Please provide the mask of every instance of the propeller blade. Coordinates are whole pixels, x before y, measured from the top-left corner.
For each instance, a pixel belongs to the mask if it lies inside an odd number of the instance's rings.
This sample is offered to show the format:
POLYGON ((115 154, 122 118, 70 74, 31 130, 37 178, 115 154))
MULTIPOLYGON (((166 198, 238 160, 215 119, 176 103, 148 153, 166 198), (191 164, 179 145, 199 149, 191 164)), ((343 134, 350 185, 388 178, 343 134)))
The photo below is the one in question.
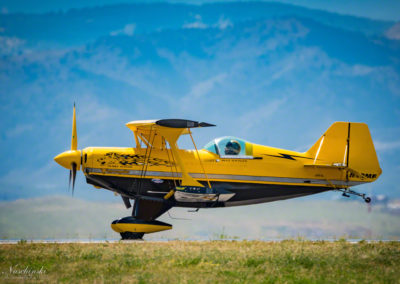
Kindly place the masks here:
POLYGON ((75 104, 74 102, 73 115, 72 133, 71 146, 71 150, 77 150, 77 142, 78 144, 77 138, 76 121, 76 117, 75 104))
POLYGON ((71 190, 71 184, 72 182, 72 195, 74 194, 74 190, 77 170, 79 169, 82 161, 82 151, 77 150, 77 145, 78 141, 77 140, 76 117, 76 108, 74 102, 73 112, 72 131, 71 146, 71 150, 61 153, 54 158, 56 162, 65 168, 69 169, 69 181, 68 190, 71 190))
POLYGON ((72 170, 70 170, 69 173, 69 184, 68 189, 70 189, 71 185, 72 174, 72 170))
MULTIPOLYGON (((76 109, 75 104, 74 102, 73 114, 72 131, 71 146, 71 150, 77 150, 77 142, 78 144, 77 138, 76 119, 76 109)), ((72 163, 71 165, 70 176, 70 186, 71 184, 71 179, 72 181, 72 197, 74 193, 75 182, 76 178, 77 165, 76 163, 72 163)))
POLYGON ((77 166, 76 163, 72 163, 72 196, 74 193, 74 189, 76 177, 77 166))

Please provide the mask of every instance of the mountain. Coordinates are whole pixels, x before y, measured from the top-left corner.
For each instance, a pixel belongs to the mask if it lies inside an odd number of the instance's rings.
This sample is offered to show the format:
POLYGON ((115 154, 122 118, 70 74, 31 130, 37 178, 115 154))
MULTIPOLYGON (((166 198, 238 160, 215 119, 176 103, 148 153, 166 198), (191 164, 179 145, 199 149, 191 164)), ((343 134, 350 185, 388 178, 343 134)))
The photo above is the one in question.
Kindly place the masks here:
MULTIPOLYGON (((310 147, 334 121, 359 121, 368 123, 376 146, 383 173, 378 182, 354 188, 363 192, 400 197, 400 188, 397 183, 400 148, 400 41, 387 36, 387 31, 393 29, 394 23, 340 15, 283 4, 241 2, 200 5, 166 4, 144 4, 118 5, 44 14, 10 14, 0 16, 0 109, 3 115, 0 124, 3 130, 0 137, 1 149, 0 199, 7 200, 66 193, 68 172, 54 163, 52 158, 69 147, 73 101, 77 102, 78 146, 127 146, 133 143, 132 133, 123 125, 128 121, 138 119, 167 118, 183 118, 206 121, 217 124, 217 128, 196 130, 195 137, 199 147, 216 136, 234 135, 256 143, 301 151, 310 147)), ((78 174, 77 197, 101 200, 113 198, 110 193, 100 190, 93 191, 78 174)), ((192 147, 188 141, 182 140, 182 146, 192 147)))
POLYGON ((179 29, 183 27, 198 27, 202 28, 228 25, 250 20, 271 19, 282 17, 305 17, 335 28, 359 32, 369 35, 381 35, 392 26, 395 22, 387 21, 372 20, 365 18, 348 16, 279 3, 259 2, 233 2, 229 3, 212 3, 200 5, 174 4, 165 3, 137 4, 124 4, 78 9, 72 9, 65 12, 56 12, 41 14, 3 14, 0 18, 0 24, 3 36, 13 36, 25 39, 29 45, 45 47, 49 45, 60 46, 74 46, 84 44, 101 36, 120 33, 134 34, 140 34, 169 29, 179 29))

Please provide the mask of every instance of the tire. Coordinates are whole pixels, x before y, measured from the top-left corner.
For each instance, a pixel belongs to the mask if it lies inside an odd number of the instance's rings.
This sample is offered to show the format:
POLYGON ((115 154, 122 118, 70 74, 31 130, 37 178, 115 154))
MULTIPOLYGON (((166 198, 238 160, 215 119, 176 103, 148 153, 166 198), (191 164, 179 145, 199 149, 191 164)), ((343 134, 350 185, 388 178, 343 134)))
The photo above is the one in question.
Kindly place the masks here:
POLYGON ((127 240, 142 239, 144 235, 144 233, 139 233, 127 232, 123 232, 121 233, 120 233, 122 240, 127 240))

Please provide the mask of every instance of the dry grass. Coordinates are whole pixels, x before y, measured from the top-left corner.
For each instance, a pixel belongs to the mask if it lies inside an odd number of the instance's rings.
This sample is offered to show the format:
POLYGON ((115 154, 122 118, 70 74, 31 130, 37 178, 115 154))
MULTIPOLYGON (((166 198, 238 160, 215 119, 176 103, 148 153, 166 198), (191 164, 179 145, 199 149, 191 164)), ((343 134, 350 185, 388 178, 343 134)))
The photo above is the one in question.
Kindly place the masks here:
POLYGON ((240 241, 219 241, 193 242, 175 241, 154 243, 148 242, 90 244, 38 244, 24 243, 0 246, 0 282, 81 282, 164 283, 255 283, 399 283, 400 273, 400 246, 398 242, 361 243, 351 244, 345 241, 329 242, 294 241, 294 240, 278 242, 240 241), (35 275, 15 271, 26 268, 31 271, 45 270, 43 274, 35 275), (11 266, 15 273, 10 273, 11 266))

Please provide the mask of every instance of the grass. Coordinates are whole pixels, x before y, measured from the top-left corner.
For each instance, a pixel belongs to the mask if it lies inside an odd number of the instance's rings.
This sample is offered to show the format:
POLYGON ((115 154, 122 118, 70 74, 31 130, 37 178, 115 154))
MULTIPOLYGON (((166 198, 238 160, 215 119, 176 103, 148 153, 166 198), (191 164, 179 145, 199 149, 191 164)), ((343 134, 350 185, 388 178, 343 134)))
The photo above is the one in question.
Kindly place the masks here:
POLYGON ((399 283, 400 273, 400 242, 382 242, 370 243, 363 241, 352 245, 344 240, 333 242, 316 241, 318 242, 289 240, 280 242, 238 241, 220 241, 188 242, 180 241, 158 242, 107 243, 95 244, 37 244, 26 242, 0 245, 0 282, 59 282, 70 283, 82 282, 163 283, 299 283, 399 283), (26 268, 31 272, 24 274, 22 270, 26 268), (42 273, 37 273, 42 268, 42 273))

